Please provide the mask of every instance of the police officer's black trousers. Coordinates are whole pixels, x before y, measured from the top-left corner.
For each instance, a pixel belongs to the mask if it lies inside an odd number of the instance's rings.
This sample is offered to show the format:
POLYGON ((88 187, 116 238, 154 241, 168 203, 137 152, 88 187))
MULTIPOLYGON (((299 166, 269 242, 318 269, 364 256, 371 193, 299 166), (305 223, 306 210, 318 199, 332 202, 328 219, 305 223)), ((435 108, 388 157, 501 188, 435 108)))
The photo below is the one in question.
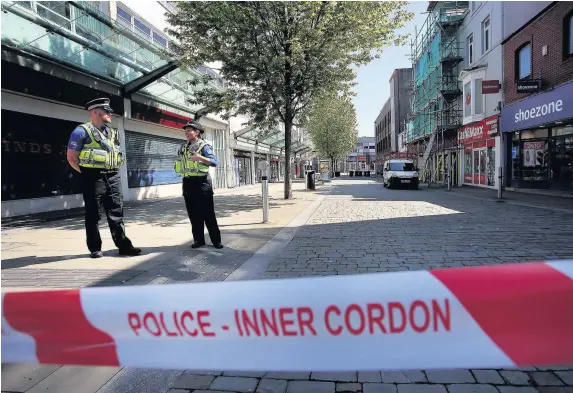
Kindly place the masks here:
POLYGON ((118 171, 101 171, 96 169, 86 168, 82 168, 82 175, 83 195, 85 206, 85 222, 87 241, 87 245, 90 252, 101 251, 102 242, 99 231, 98 224, 101 218, 100 209, 103 206, 114 243, 119 250, 128 250, 133 247, 131 241, 126 237, 125 228, 123 221, 123 206, 120 177, 118 171))
POLYGON ((203 176, 201 177, 185 177, 183 180, 183 194, 189 218, 191 222, 193 238, 195 242, 201 243, 205 243, 204 230, 206 225, 212 243, 216 244, 221 242, 221 236, 216 217, 214 207, 213 193, 212 184, 210 176, 203 176))

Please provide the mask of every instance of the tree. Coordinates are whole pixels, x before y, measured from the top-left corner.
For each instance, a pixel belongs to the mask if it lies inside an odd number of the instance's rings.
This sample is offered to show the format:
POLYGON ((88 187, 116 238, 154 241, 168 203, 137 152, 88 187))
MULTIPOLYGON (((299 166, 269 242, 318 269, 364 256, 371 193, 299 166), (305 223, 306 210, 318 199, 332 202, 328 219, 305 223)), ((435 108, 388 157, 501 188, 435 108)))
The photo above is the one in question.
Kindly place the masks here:
POLYGON ((285 126, 285 200, 291 197, 290 165, 292 128, 298 120, 297 116, 317 97, 328 91, 348 92, 353 85, 356 74, 352 66, 366 64, 381 54, 383 47, 404 43, 407 37, 394 34, 414 15, 404 10, 406 2, 332 2, 328 1, 248 2, 231 1, 219 2, 195 2, 179 2, 176 14, 166 14, 170 25, 168 31, 179 41, 174 50, 184 66, 194 67, 208 63, 221 63, 220 71, 227 84, 225 91, 218 91, 214 88, 204 88, 195 93, 191 103, 217 109, 225 117, 244 115, 250 119, 250 124, 264 131, 269 130, 281 123, 285 126))
POLYGON ((340 97, 334 94, 329 94, 319 99, 310 109, 306 123, 306 127, 315 148, 321 156, 330 159, 332 169, 336 160, 346 157, 355 147, 357 142, 357 127, 356 112, 353 104, 348 97, 340 97))

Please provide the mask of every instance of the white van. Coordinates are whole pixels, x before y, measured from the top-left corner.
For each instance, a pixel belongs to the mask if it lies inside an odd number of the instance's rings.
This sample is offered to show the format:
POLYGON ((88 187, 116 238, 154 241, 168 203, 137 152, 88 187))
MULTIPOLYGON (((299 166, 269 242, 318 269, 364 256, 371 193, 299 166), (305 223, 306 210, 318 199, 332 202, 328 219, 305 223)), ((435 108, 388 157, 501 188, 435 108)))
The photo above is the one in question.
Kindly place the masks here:
POLYGON ((415 166, 412 160, 404 159, 392 159, 385 162, 383 168, 383 181, 384 187, 392 188, 400 186, 405 186, 412 189, 418 189, 418 170, 415 166))

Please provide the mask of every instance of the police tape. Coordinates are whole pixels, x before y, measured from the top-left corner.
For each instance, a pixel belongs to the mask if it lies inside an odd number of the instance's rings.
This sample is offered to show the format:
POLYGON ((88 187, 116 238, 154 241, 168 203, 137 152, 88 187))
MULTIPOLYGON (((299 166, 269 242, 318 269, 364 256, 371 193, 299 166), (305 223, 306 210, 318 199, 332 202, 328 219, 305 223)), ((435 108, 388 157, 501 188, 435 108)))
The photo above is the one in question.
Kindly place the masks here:
POLYGON ((7 293, 2 294, 2 362, 142 367, 146 368, 216 370, 316 371, 507 367, 573 364, 573 260, 496 266, 456 268, 426 271, 292 279, 99 288, 7 293))

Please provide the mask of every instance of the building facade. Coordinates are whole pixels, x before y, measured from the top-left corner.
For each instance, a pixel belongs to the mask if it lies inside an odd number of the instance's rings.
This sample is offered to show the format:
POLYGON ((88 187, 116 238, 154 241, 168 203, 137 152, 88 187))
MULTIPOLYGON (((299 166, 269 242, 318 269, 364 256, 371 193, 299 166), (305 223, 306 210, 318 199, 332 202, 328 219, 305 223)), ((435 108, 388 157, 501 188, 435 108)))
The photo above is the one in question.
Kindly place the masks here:
POLYGON ((406 126, 410 112, 410 103, 412 88, 412 68, 395 69, 389 81, 390 92, 390 96, 382 109, 375 122, 376 148, 376 163, 378 168, 382 168, 384 161, 391 158, 403 158, 407 156, 407 153, 404 141, 406 134, 406 126))
POLYGON ((383 157, 391 153, 392 150, 391 118, 391 99, 388 98, 375 121, 374 126, 375 126, 376 156, 376 162, 380 168, 383 161, 383 157))
POLYGON ((398 136, 406 131, 408 118, 411 110, 410 104, 412 89, 412 68, 403 68, 401 69, 395 69, 389 81, 390 87, 391 117, 390 128, 391 126, 391 153, 400 152, 398 136))
POLYGON ((454 185, 459 184, 496 188, 499 181, 497 172, 502 164, 502 143, 498 129, 498 123, 502 98, 503 65, 502 44, 503 9, 504 3, 499 1, 479 2, 471 1, 469 10, 459 30, 459 37, 465 44, 465 54, 458 80, 461 84, 463 105, 462 106, 462 125, 457 134, 457 142, 459 150, 450 152, 449 168, 454 185))
POLYGON ((505 140, 505 161, 506 185, 515 188, 552 189, 552 190, 573 192, 573 2, 544 2, 520 11, 528 13, 520 19, 522 26, 515 25, 511 15, 518 12, 518 5, 505 4, 504 17, 506 18, 507 36, 503 43, 504 62, 503 66, 505 78, 503 107, 501 113, 500 128, 505 140))
POLYGON ((468 12, 468 1, 430 1, 427 10, 428 17, 411 42, 411 55, 413 64, 411 109, 406 132, 406 139, 408 155, 415 158, 420 171, 420 180, 426 182, 445 183, 447 171, 455 162, 458 149, 457 136, 458 130, 462 124, 462 91, 458 80, 465 54, 459 31, 468 12))
MULTIPOLYGON (((145 7, 130 6, 120 1, 60 2, 21 1, 17 2, 2 2, 2 65, 3 69, 2 100, 3 129, 2 136, 2 217, 82 207, 83 203, 79 178, 67 163, 66 152, 69 137, 75 126, 88 120, 85 103, 97 97, 109 97, 114 111, 112 126, 117 127, 127 163, 120 170, 124 199, 131 200, 181 195, 181 178, 176 175, 173 166, 179 146, 185 141, 181 126, 191 119, 199 108, 190 104, 189 100, 196 90, 205 87, 189 82, 206 74, 210 77, 210 86, 223 89, 226 82, 214 71, 205 66, 190 70, 183 70, 178 67, 170 49, 173 40, 164 33, 166 7, 158 2, 148 2, 145 7)), ((229 122, 215 115, 209 115, 199 119, 206 131, 204 138, 211 144, 218 159, 218 167, 210 169, 215 188, 237 187, 248 183, 241 180, 240 169, 247 165, 245 161, 237 165, 235 139, 229 122)), ((260 154, 272 161, 271 152, 280 161, 281 150, 278 146, 260 154)), ((256 180, 255 165, 250 165, 243 179, 256 180)), ((297 145, 299 154, 303 145, 297 145)))
POLYGON ((375 171, 376 152, 375 141, 375 137, 359 137, 356 146, 346 159, 346 166, 343 172, 366 171, 375 171))

